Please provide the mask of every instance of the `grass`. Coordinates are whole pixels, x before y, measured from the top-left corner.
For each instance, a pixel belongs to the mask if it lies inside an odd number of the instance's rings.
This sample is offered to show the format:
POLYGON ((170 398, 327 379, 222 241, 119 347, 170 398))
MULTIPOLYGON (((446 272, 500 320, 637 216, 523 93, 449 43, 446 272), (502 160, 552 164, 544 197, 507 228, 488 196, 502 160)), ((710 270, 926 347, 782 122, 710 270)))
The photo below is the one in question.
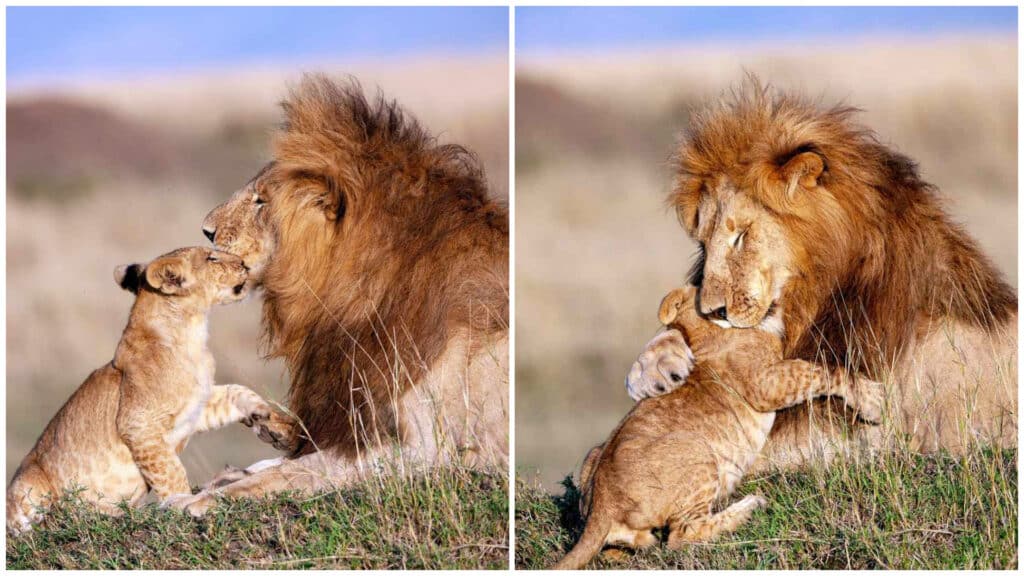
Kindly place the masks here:
POLYGON ((120 517, 109 517, 94 512, 69 495, 54 508, 39 528, 29 535, 7 541, 7 569, 205 569, 260 568, 409 569, 479 568, 504 569, 508 567, 508 483, 505 475, 454 470, 436 470, 425 476, 365 483, 353 488, 306 497, 284 494, 261 500, 224 500, 203 519, 193 520, 182 512, 161 510, 153 504, 130 510, 120 517))
MULTIPOLYGON (((925 456, 906 453, 889 454, 866 463, 815 468, 797 472, 778 472, 745 481, 739 490, 744 494, 758 492, 768 498, 769 506, 756 512, 752 520, 737 532, 710 544, 696 544, 675 552, 660 546, 645 551, 605 554, 590 564, 592 568, 637 569, 655 568, 696 569, 941 569, 1009 569, 1017 567, 1017 450, 980 449, 959 458, 943 453, 925 456)), ((516 567, 530 569, 550 567, 576 542, 584 526, 578 512, 579 491, 570 478, 565 478, 565 493, 554 496, 521 481, 517 482, 516 515, 516 567)))

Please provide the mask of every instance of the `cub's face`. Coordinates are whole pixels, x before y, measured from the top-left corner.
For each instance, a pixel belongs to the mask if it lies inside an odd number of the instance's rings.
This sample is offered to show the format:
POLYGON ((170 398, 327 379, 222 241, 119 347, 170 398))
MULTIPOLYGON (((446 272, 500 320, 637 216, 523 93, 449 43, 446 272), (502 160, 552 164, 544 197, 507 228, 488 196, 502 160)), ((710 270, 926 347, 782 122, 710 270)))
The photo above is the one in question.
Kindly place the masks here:
POLYGON ((165 296, 188 301, 202 307, 238 301, 245 298, 248 293, 247 283, 248 272, 241 258, 231 254, 202 247, 192 247, 179 249, 159 257, 147 265, 137 264, 117 267, 114 278, 121 287, 134 293, 144 290, 156 292, 165 296))
POLYGON ((659 311, 659 320, 663 325, 680 330, 685 334, 687 341, 698 361, 729 356, 755 362, 756 364, 781 359, 781 340, 778 334, 762 330, 729 330, 723 327, 717 322, 710 320, 699 312, 696 303, 698 297, 696 288, 691 286, 670 291, 663 299, 659 311))
POLYGON ((274 249, 275 244, 274 237, 269 220, 267 205, 270 191, 268 184, 270 169, 273 165, 269 164, 245 186, 236 192, 224 203, 213 209, 205 218, 202 227, 203 233, 213 244, 215 249, 239 256, 249 269, 249 284, 254 287, 261 285, 265 267, 274 249))
POLYGON ((791 253, 783 225, 773 213, 749 195, 737 189, 726 177, 681 184, 696 188, 689 194, 681 194, 677 208, 681 219, 691 236, 700 243, 701 252, 692 272, 691 282, 700 287, 696 302, 701 313, 720 326, 742 328, 758 327, 775 334, 781 334, 783 329, 780 299, 786 284, 792 275, 791 253))

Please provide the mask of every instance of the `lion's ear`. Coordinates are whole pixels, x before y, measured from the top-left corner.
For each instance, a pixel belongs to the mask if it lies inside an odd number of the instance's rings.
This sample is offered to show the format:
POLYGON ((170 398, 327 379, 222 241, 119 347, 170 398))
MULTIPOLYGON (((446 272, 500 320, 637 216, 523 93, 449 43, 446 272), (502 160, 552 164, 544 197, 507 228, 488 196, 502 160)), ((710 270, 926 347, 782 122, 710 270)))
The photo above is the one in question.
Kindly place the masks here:
POLYGON ((168 257, 158 259, 147 266, 145 273, 146 282, 154 288, 165 294, 172 295, 181 293, 188 289, 193 283, 191 272, 186 262, 180 258, 168 257))
POLYGON ((818 186, 818 181, 825 168, 825 162, 821 155, 813 151, 798 151, 788 159, 780 169, 780 177, 787 187, 787 195, 791 200, 799 187, 809 191, 818 186))
POLYGON ((137 294, 141 283, 143 266, 138 263, 127 265, 122 265, 115 268, 114 273, 115 282, 124 290, 137 294))
POLYGON ((325 178, 325 189, 324 194, 320 202, 326 218, 331 221, 339 221, 344 217, 347 207, 347 201, 343 187, 331 177, 325 178))

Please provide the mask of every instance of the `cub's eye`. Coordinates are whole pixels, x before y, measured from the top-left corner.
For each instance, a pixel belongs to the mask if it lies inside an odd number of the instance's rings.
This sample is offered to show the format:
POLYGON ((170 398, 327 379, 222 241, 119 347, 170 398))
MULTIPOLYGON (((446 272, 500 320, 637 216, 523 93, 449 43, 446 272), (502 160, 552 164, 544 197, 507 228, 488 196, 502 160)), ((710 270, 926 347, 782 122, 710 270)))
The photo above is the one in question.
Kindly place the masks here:
POLYGON ((744 239, 749 229, 745 229, 744 231, 739 234, 733 242, 733 247, 737 249, 741 247, 744 239))
POLYGON ((217 262, 219 261, 215 256, 211 255, 209 257, 208 255, 207 261, 212 262, 217 262))
POLYGON ((259 206, 266 204, 266 200, 261 197, 257 196, 255 196, 253 200, 256 205, 259 206))

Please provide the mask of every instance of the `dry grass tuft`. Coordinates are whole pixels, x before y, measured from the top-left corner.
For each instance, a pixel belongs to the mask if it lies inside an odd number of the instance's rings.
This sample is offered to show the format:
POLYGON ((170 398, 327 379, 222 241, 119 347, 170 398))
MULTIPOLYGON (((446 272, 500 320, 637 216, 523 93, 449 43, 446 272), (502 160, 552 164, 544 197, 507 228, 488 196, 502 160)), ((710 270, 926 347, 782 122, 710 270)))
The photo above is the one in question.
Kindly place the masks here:
MULTIPOLYGON (((1017 567, 1017 450, 981 450, 959 458, 944 453, 924 456, 899 451, 877 460, 857 463, 842 462, 792 473, 776 473, 746 480, 740 494, 761 493, 770 505, 756 512, 752 520, 738 531, 713 543, 691 545, 677 552, 661 546, 635 553, 606 554, 593 562, 591 568, 622 569, 1012 569, 1017 567)), ((563 494, 554 496, 522 480, 517 483, 516 518, 516 566, 527 569, 549 567, 569 550, 583 530, 578 511, 579 491, 570 478, 565 478, 563 494)))
POLYGON ((136 509, 125 507, 122 517, 109 517, 98 514, 69 494, 33 533, 7 541, 7 569, 242 569, 277 568, 300 569, 505 569, 508 562, 508 485, 506 472, 486 473, 447 468, 414 477, 389 476, 351 488, 307 496, 280 494, 263 500, 224 500, 198 521, 179 511, 161 510, 154 505, 136 509))

